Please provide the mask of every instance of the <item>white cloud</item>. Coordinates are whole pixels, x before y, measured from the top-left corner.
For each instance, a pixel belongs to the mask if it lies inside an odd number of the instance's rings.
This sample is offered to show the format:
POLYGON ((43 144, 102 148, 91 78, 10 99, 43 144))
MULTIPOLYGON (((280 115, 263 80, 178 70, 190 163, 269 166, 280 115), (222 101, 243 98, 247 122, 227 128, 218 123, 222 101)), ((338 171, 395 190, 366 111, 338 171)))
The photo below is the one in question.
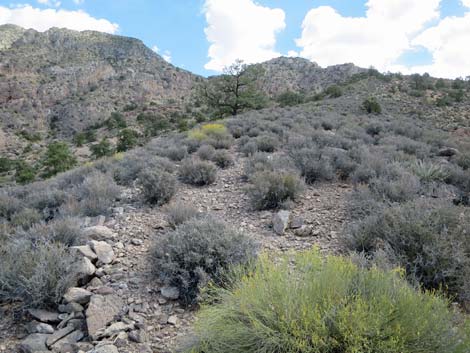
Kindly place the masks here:
POLYGON ((435 26, 428 29, 419 35, 413 40, 413 44, 422 46, 429 50, 433 55, 433 64, 431 65, 414 67, 413 69, 422 72, 428 72, 432 75, 437 76, 456 78, 455 77, 470 75, 470 12, 468 12, 462 17, 451 17, 445 18, 435 26))
POLYGON ((93 30, 110 33, 116 33, 120 29, 118 25, 105 19, 98 19, 91 16, 87 13, 81 10, 71 11, 60 9, 44 9, 34 8, 30 5, 22 5, 22 6, 11 8, 0 6, 0 24, 14 24, 26 28, 32 28, 39 31, 45 31, 52 27, 66 28, 74 30, 93 30))
POLYGON ((38 3, 42 5, 56 7, 60 7, 61 3, 60 1, 48 0, 37 0, 38 3))
POLYGON ((79 5, 83 4, 85 0, 73 0, 74 3, 78 5, 79 5))
POLYGON ((405 51, 411 48, 411 39, 430 21, 439 17, 438 11, 440 0, 369 0, 366 4, 367 8, 366 17, 344 17, 331 7, 324 6, 313 9, 308 12, 302 24, 302 35, 296 42, 298 46, 302 48, 300 55, 317 62, 322 66, 352 62, 357 65, 367 67, 372 65, 381 70, 388 70, 405 51))
POLYGON ((237 59, 241 59, 248 63, 254 63, 264 61, 282 55, 275 50, 276 34, 285 28, 285 12, 281 9, 273 9, 259 5, 252 0, 206 0, 204 10, 207 23, 205 30, 207 40, 211 43, 208 54, 210 60, 204 67, 209 70, 220 71, 226 66, 230 65, 237 59))
POLYGON ((170 51, 169 50, 165 50, 162 54, 160 51, 160 50, 157 45, 154 45, 152 48, 153 51, 158 54, 162 56, 163 59, 170 63, 171 63, 172 59, 172 56, 170 51))
POLYGON ((463 6, 470 8, 470 0, 461 0, 463 6))

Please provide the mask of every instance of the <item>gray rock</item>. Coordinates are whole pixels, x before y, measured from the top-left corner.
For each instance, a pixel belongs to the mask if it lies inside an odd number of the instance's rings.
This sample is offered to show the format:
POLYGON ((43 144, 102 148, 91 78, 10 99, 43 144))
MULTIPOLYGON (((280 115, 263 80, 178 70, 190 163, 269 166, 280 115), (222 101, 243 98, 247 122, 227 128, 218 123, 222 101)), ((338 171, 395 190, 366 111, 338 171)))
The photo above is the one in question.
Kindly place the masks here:
POLYGON ((43 351, 48 351, 48 350, 46 346, 46 341, 50 335, 46 334, 41 334, 35 333, 37 334, 32 334, 28 336, 23 340, 22 340, 18 346, 18 350, 22 353, 35 353, 43 351))
POLYGON ((25 327, 29 334, 35 333, 46 334, 50 334, 54 333, 54 329, 51 325, 44 323, 36 321, 35 321, 28 323, 25 327))
POLYGON ((98 258, 99 261, 104 264, 110 264, 113 260, 115 255, 111 245, 103 241, 90 241, 89 245, 96 254, 98 258))
POLYGON ((131 241, 132 245, 139 246, 143 244, 143 241, 140 239, 135 238, 131 239, 131 241))
POLYGON ((92 350, 87 353, 119 353, 119 352, 116 346, 107 344, 109 345, 104 345, 96 347, 92 350))
POLYGON ((73 287, 68 289, 64 297, 65 302, 67 303, 76 302, 74 303, 84 304, 88 303, 92 294, 91 292, 85 289, 76 287, 73 287))
POLYGON ((296 229, 301 228, 304 224, 304 219, 301 217, 294 217, 291 222, 290 224, 290 228, 292 229, 296 229))
POLYGON ((84 332, 80 330, 75 330, 54 343, 50 348, 54 350, 55 351, 59 351, 66 352, 66 351, 73 352, 68 347, 72 348, 74 344, 78 342, 84 338, 85 336, 84 332))
POLYGON ((39 321, 47 323, 56 323, 60 322, 59 315, 58 313, 39 309, 29 309, 28 312, 31 316, 39 321))
POLYGON ((64 328, 59 330, 54 332, 54 333, 47 338, 46 343, 47 346, 50 347, 55 343, 60 340, 64 337, 68 335, 74 331, 74 328, 72 327, 66 327, 64 328))
POLYGON ((273 216, 272 221, 273 229, 276 234, 280 235, 284 235, 286 229, 288 228, 289 224, 290 216, 290 212, 285 210, 281 210, 273 216))
POLYGON ((68 313, 81 312, 85 309, 84 308, 81 304, 73 302, 72 302, 65 305, 59 305, 58 310, 63 313, 68 313))
POLYGON ((82 257, 77 263, 77 267, 78 275, 83 278, 83 277, 87 277, 91 276, 96 272, 96 268, 93 264, 90 259, 86 257, 82 257))
POLYGON ((178 319, 176 315, 173 315, 168 318, 167 323, 175 326, 178 324, 178 319))
POLYGON ((86 246, 76 246, 69 248, 72 250, 70 251, 75 251, 80 254, 84 256, 93 261, 97 260, 98 257, 97 256, 94 251, 93 251, 89 245, 84 245, 86 246))
POLYGON ((105 328, 114 318, 120 311, 124 304, 121 299, 121 298, 116 295, 109 295, 105 296, 97 295, 93 295, 90 300, 89 306, 86 311, 86 321, 89 335, 94 339, 97 332, 101 329, 105 328))
POLYGON ((173 300, 177 300, 179 297, 179 290, 177 287, 165 286, 166 287, 162 287, 160 291, 161 291, 162 296, 166 299, 173 300))
POLYGON ((134 329, 134 324, 127 324, 123 322, 116 322, 112 324, 109 327, 103 328, 97 331, 94 336, 95 340, 96 338, 98 339, 106 337, 111 337, 121 332, 129 331, 133 329, 134 329))
POLYGON ((111 239, 115 238, 118 235, 115 233, 109 228, 105 226, 93 226, 84 229, 84 233, 89 239, 98 240, 104 240, 111 239))
POLYGON ((140 343, 144 343, 148 341, 148 336, 145 330, 133 330, 135 331, 131 331, 128 335, 129 340, 133 342, 140 343))
POLYGON ((303 237, 307 237, 312 235, 312 228, 309 226, 305 226, 305 225, 297 229, 295 229, 294 233, 296 236, 303 237))

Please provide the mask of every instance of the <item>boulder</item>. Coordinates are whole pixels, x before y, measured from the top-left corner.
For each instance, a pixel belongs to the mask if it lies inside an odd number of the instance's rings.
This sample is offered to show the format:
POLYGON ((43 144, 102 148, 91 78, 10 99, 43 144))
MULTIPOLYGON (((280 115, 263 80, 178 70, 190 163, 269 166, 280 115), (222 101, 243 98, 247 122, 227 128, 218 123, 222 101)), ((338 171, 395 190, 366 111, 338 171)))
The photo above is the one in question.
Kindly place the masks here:
POLYGON ((73 251, 74 251, 78 254, 80 254, 86 257, 92 261, 94 261, 98 258, 94 251, 91 249, 89 245, 84 245, 86 246, 75 246, 70 248, 72 252, 73 251))
POLYGON ((280 235, 284 235, 285 232, 289 225, 290 217, 290 212, 285 210, 281 210, 273 216, 272 220, 273 230, 276 234, 280 235))
POLYGON ((36 321, 31 321, 33 322, 28 323, 25 327, 29 334, 30 333, 51 334, 54 332, 54 328, 51 325, 44 323, 36 321))
POLYGON ((46 342, 48 338, 50 335, 46 334, 41 334, 35 333, 37 334, 31 334, 21 341, 17 348, 18 348, 19 352, 24 353, 34 353, 48 351, 48 350, 46 346, 46 342))
POLYGON ((74 287, 68 289, 64 296, 64 299, 66 303, 71 303, 73 302, 81 304, 85 304, 89 301, 92 294, 91 292, 85 289, 76 287, 74 287))
POLYGON ((162 287, 160 291, 161 291, 162 296, 166 299, 173 300, 177 300, 179 297, 179 290, 177 287, 165 286, 166 287, 162 287))
POLYGON ((121 298, 116 295, 109 295, 105 296, 99 295, 93 295, 90 300, 89 306, 86 311, 86 321, 88 329, 89 336, 95 339, 97 332, 102 329, 106 327, 114 318, 120 311, 123 306, 121 298))
POLYGON ((105 226, 97 225, 99 226, 94 226, 85 228, 84 231, 85 236, 93 240, 104 240, 111 239, 115 238, 118 235, 115 233, 109 228, 105 226))
POLYGON ((82 278, 90 277, 91 276, 96 272, 96 268, 93 264, 90 259, 86 257, 82 257, 77 263, 77 271, 78 275, 82 278))
POLYGON ((28 312, 32 317, 41 322, 48 323, 56 323, 60 322, 59 315, 57 312, 52 312, 44 310, 38 309, 29 309, 28 312))
POLYGON ((90 241, 89 245, 90 245, 91 249, 95 252, 97 256, 99 261, 104 264, 110 264, 113 260, 115 255, 111 245, 103 241, 90 241))
POLYGON ((74 331, 74 328, 69 326, 68 326, 64 328, 56 331, 51 335, 47 338, 46 343, 47 346, 50 347, 55 343, 60 340, 74 331))
POLYGON ((92 350, 87 353, 119 353, 119 352, 116 346, 108 344, 106 345, 104 345, 96 347, 92 350))

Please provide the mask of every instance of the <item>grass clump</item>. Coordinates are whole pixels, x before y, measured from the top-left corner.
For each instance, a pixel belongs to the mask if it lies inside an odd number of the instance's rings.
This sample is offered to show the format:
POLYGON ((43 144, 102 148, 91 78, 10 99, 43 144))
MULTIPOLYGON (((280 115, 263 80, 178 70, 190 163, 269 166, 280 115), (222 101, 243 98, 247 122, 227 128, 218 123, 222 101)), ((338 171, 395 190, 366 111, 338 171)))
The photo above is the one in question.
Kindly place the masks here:
POLYGON ((247 190, 253 206, 256 210, 274 209, 278 208, 287 201, 295 201, 303 190, 304 186, 303 181, 295 174, 285 171, 262 171, 254 174, 251 178, 252 185, 247 190))
POLYGON ((213 163, 194 159, 186 159, 182 164, 179 170, 179 176, 183 182, 192 185, 201 186, 213 184, 215 182, 217 175, 217 169, 213 163))
POLYGON ((167 285, 175 286, 179 289, 181 302, 188 305, 197 303, 200 290, 210 280, 220 284, 224 273, 230 266, 247 263, 255 256, 256 246, 251 238, 220 221, 209 217, 194 218, 180 225, 173 231, 158 240, 152 252, 152 258, 154 273, 158 280, 167 285))
POLYGON ((159 206, 169 202, 176 192, 176 178, 171 174, 163 170, 146 169, 139 175, 139 184, 141 188, 141 192, 143 197, 148 203, 159 206))
POLYGON ((431 353, 456 353, 465 352, 470 338, 463 321, 457 322, 456 316, 445 299, 431 293, 415 291, 395 271, 387 272, 376 269, 363 269, 348 259, 332 256, 322 259, 317 250, 284 257, 278 261, 269 260, 267 256, 262 257, 252 271, 236 271, 241 273, 231 288, 215 291, 216 305, 203 307, 196 325, 196 337, 185 352, 194 353, 264 353, 268 352, 295 353, 331 352, 340 353, 389 353, 393 352, 410 353, 422 352, 431 353))

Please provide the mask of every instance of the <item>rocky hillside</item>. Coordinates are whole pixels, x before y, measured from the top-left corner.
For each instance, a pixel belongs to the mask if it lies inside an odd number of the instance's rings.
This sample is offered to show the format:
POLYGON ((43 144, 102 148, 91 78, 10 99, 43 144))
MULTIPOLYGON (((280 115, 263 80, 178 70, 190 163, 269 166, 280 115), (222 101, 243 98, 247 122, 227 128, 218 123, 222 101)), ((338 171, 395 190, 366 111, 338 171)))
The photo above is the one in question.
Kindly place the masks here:
MULTIPOLYGON (((42 33, 10 25, 0 26, 0 134, 23 129, 32 132, 43 132, 47 135, 51 130, 64 137, 103 121, 114 111, 122 111, 128 105, 144 103, 160 106, 182 102, 187 98, 194 83, 198 80, 197 76, 173 66, 144 45, 140 40, 90 31, 79 32, 54 28, 42 33)), ((8 139, 15 139, 11 134, 6 133, 8 139)))
POLYGON ((320 67, 319 65, 306 59, 301 58, 279 57, 260 64, 264 72, 264 74, 260 82, 261 89, 271 96, 276 96, 286 91, 303 92, 320 92, 325 89, 330 85, 344 83, 354 75, 368 71, 351 64, 336 65, 325 68, 320 67))

